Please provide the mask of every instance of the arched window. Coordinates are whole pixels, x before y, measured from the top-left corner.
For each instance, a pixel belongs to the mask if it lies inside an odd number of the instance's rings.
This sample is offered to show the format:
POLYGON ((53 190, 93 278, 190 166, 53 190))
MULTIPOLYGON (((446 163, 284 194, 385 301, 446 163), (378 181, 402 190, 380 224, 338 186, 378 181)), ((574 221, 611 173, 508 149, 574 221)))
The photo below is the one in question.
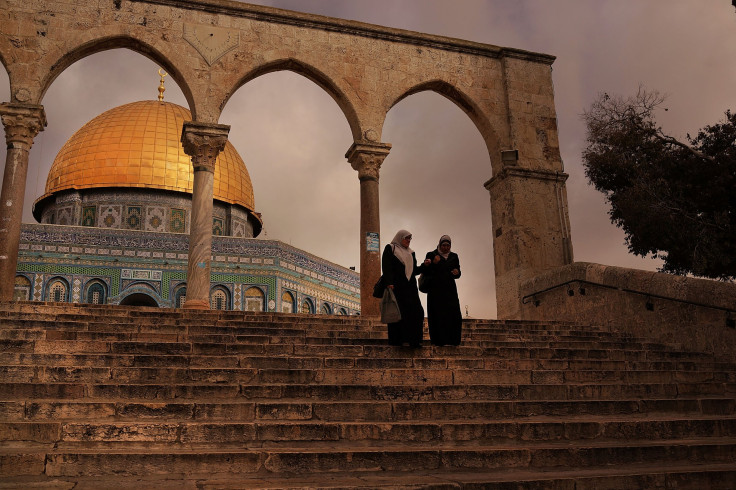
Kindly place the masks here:
POLYGON ((210 308, 217 310, 227 310, 229 302, 229 295, 225 288, 221 287, 216 287, 211 291, 210 300, 210 308))
POLYGON ((263 311, 264 301, 265 297, 263 292, 259 288, 255 287, 251 287, 245 291, 245 311, 259 312, 263 311))
POLYGON ((52 302, 67 302, 68 288, 66 282, 61 279, 53 279, 49 284, 47 290, 47 296, 46 300, 52 302))
POLYGON ((174 296, 174 307, 179 308, 183 307, 183 306, 186 301, 186 286, 182 285, 175 289, 174 296))
POLYGON ((294 309, 294 299, 293 295, 289 292, 284 292, 281 299, 282 311, 284 313, 293 313, 294 309))
POLYGON ((346 316, 347 314, 347 310, 344 308, 339 308, 338 312, 337 310, 337 315, 346 316))
POLYGON ((89 283, 87 287, 86 299, 86 303, 93 304, 104 304, 106 301, 106 288, 100 281, 94 281, 89 283))
POLYGON ((29 279, 24 276, 15 276, 14 287, 13 301, 26 301, 31 299, 31 283, 29 279))
POLYGON ((301 309, 301 313, 306 314, 313 314, 314 312, 314 306, 312 302, 309 298, 306 298, 302 303, 301 309))
POLYGON ((325 303, 323 303, 321 309, 321 314, 330 315, 332 314, 332 312, 329 304, 325 303))

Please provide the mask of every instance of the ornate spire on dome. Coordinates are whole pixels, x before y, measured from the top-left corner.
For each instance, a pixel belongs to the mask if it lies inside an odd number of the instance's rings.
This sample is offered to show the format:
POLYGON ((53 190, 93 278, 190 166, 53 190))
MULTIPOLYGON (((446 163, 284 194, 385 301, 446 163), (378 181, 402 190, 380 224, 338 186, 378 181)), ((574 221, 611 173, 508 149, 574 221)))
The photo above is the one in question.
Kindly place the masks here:
POLYGON ((158 73, 160 76, 160 84, 158 88, 159 95, 158 96, 158 100, 163 102, 164 96, 165 87, 164 82, 164 77, 168 74, 165 72, 162 73, 162 69, 160 68, 159 67, 158 73))

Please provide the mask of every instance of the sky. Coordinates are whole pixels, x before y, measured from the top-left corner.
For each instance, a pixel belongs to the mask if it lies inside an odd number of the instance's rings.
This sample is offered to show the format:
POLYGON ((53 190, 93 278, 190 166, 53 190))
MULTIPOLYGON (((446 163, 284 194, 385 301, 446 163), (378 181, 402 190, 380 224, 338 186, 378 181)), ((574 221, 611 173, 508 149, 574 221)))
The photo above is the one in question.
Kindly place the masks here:
MULTIPOLYGON (((574 260, 650 270, 659 268, 659 260, 632 256, 625 245, 623 232, 610 223, 605 197, 587 184, 581 160, 586 131, 580 116, 600 92, 632 96, 640 85, 667 94, 666 109, 656 116, 665 131, 678 138, 721 120, 726 109, 736 110, 736 12, 730 0, 271 0, 252 3, 549 54, 558 57, 552 66, 562 160, 569 177, 567 188, 574 260)), ((246 163, 254 186, 256 211, 262 212, 265 226, 260 238, 280 240, 346 267, 359 266, 359 181, 344 156, 353 141, 347 122, 334 101, 311 81, 287 71, 263 75, 240 88, 226 106, 219 123, 231 125, 229 138, 246 163)), ((496 318, 489 192, 482 185, 492 176, 489 156, 478 130, 458 107, 436 93, 424 92, 406 98, 389 111, 381 140, 393 146, 380 171, 381 246, 389 242, 399 228, 413 232, 412 247, 420 258, 435 247, 441 235, 450 234, 463 271, 457 286, 463 313, 475 318, 496 318)), ((37 138, 31 151, 23 220, 32 223, 31 205, 43 192, 49 167, 64 142, 87 121, 109 109, 133 101, 157 98, 158 66, 138 53, 119 49, 96 54, 74 63, 56 79, 42 101, 49 125, 37 138)), ((177 85, 167 77, 166 101, 188 106, 177 85)), ((0 69, 0 101, 9 101, 8 73, 0 69)), ((6 155, 0 151, 0 169, 4 169, 6 155)))

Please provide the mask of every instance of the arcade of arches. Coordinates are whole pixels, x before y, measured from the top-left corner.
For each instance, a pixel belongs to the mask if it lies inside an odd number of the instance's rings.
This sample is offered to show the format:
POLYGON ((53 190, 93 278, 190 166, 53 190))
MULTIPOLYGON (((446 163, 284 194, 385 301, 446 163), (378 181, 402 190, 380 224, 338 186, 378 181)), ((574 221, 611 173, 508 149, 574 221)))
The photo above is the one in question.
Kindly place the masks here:
MULTIPOLYGON (((414 93, 427 90, 438 92, 458 105, 474 123, 487 145, 493 178, 484 184, 490 195, 498 310, 499 318, 518 318, 521 309, 520 284, 540 273, 572 262, 564 173, 558 145, 551 73, 552 56, 299 13, 217 0, 125 0, 95 3, 94 7, 82 0, 49 3, 38 0, 6 0, 0 15, 0 59, 10 75, 11 100, 0 105, 8 147, 0 210, 0 301, 12 300, 14 292, 32 285, 15 283, 28 155, 36 135, 46 126, 42 99, 53 80, 71 64, 87 55, 114 48, 127 48, 151 58, 173 77, 187 98, 192 120, 185 123, 180 138, 194 168, 186 292, 179 296, 189 308, 217 308, 228 305, 227 291, 211 292, 213 184, 217 155, 225 149, 229 128, 217 121, 230 96, 242 85, 263 74, 287 69, 306 76, 328 92, 341 108, 351 128, 353 141, 346 142, 348 163, 357 171, 361 208, 359 237, 361 310, 364 315, 376 315, 379 306, 369 293, 380 274, 379 191, 380 166, 392 147, 380 137, 387 112, 399 101, 414 93)), ((334 309, 289 295, 279 297, 283 310, 331 313, 334 309)), ((265 299, 262 292, 247 290, 243 297, 254 306, 265 299)), ((53 294, 69 294, 69 285, 60 283, 53 294)), ((98 299, 106 291, 92 288, 98 299)))

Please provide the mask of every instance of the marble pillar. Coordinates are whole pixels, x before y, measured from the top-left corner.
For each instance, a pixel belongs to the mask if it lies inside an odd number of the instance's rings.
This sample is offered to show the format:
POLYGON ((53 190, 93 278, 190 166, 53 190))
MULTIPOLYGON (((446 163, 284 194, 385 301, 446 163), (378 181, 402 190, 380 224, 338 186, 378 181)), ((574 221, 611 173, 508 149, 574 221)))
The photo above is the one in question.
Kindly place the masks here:
POLYGON ((361 211, 360 226, 360 277, 361 315, 371 317, 379 316, 379 300, 372 296, 373 288, 381 275, 380 221, 379 204, 379 168, 390 151, 391 145, 387 144, 371 142, 355 142, 345 155, 353 169, 357 170, 360 183, 360 207, 361 211))
POLYGON ((14 283, 17 267, 20 233, 30 149, 36 135, 46 127, 46 118, 43 106, 38 105, 14 103, 1 103, 0 114, 5 131, 7 146, 7 154, 0 200, 0 301, 13 301, 14 283))
POLYGON ((217 156, 225 147, 230 127, 226 125, 186 122, 183 127, 181 141, 185 152, 191 156, 194 173, 189 243, 186 301, 183 307, 194 309, 209 309, 212 231, 213 221, 213 186, 215 165, 217 156))

